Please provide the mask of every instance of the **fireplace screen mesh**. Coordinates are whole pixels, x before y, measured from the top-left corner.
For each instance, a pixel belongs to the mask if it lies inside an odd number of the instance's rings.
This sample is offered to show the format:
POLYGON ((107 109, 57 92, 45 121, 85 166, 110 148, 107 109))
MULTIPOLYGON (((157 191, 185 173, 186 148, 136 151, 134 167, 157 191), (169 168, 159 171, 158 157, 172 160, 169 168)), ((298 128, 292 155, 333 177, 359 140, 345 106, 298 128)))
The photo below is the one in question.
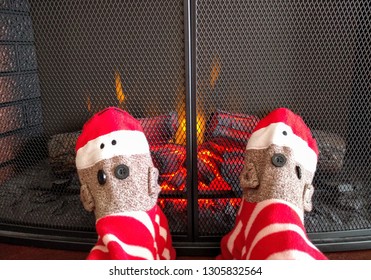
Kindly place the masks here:
POLYGON ((109 106, 124 108, 141 121, 150 145, 153 162, 160 172, 159 181, 162 190, 158 203, 167 215, 172 233, 190 241, 217 240, 233 226, 242 193, 239 183, 239 176, 243 166, 245 147, 257 122, 276 107, 287 107, 304 118, 317 140, 320 152, 315 178, 314 209, 305 215, 305 224, 309 233, 361 230, 371 229, 371 174, 369 169, 371 142, 370 45, 371 15, 370 4, 366 1, 213 1, 209 0, 187 1, 160 0, 142 1, 96 0, 86 1, 0 0, 0 143, 4 148, 0 153, 0 224, 90 232, 94 232, 94 216, 83 209, 79 196, 80 186, 75 167, 75 143, 83 125, 93 114, 109 106), (189 131, 195 132, 196 144, 186 137, 189 131), (196 104, 196 114, 191 113, 191 104, 196 104))
MULTIPOLYGON (((196 49, 197 115, 200 132, 198 147, 199 153, 199 175, 198 187, 200 195, 207 189, 210 196, 239 197, 241 193, 238 177, 243 167, 244 150, 250 134, 257 121, 275 108, 286 107, 301 115, 312 131, 318 142, 320 153, 315 180, 314 209, 304 217, 308 232, 319 232, 367 229, 371 227, 370 204, 371 199, 370 184, 371 174, 369 169, 371 141, 370 110, 371 99, 370 90, 370 4, 362 1, 276 1, 269 3, 262 1, 200 1, 196 3, 196 49)), ((227 221, 226 227, 235 208, 231 201, 212 200, 214 220, 227 221)), ((199 225, 200 235, 221 234, 226 228, 199 225)), ((199 216, 202 224, 204 213, 201 206, 199 216)))
POLYGON ((160 172, 159 183, 163 189, 163 195, 170 199, 159 199, 159 204, 169 216, 171 230, 175 233, 187 234, 187 203, 185 191, 186 170, 185 165, 185 105, 184 18, 183 1, 147 1, 140 3, 136 1, 43 1, 0 1, 0 53, 6 52, 8 61, 17 57, 24 67, 1 61, 0 85, 2 93, 0 140, 3 146, 10 146, 13 154, 1 154, 0 222, 24 225, 77 230, 95 231, 94 216, 83 209, 78 195, 80 186, 75 167, 75 143, 83 125, 93 114, 109 106, 116 106, 124 109, 140 120, 150 145, 154 163, 160 172), (12 94, 17 95, 12 99, 3 100, 12 94), (1 33, 3 24, 6 28, 7 33, 1 33))

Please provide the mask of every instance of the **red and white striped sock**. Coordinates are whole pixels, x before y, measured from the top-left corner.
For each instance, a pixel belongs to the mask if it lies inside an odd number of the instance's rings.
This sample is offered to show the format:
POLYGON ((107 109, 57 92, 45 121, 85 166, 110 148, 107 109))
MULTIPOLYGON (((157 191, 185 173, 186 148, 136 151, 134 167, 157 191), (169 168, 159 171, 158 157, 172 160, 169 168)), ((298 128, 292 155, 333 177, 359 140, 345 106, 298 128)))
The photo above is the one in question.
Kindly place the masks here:
POLYGON ((248 259, 252 260, 275 259, 327 259, 312 243, 308 238, 303 223, 303 216, 302 211, 292 204, 282 200, 274 199, 270 199, 257 203, 253 203, 243 200, 236 218, 235 226, 228 234, 224 236, 221 242, 221 254, 216 258, 221 259, 248 259))
POLYGON ((175 259, 175 251, 172 245, 172 241, 168 226, 167 220, 161 209, 157 205, 148 211, 135 211, 105 216, 97 220, 96 225, 96 230, 98 234, 98 241, 91 251, 87 258, 91 260, 166 260, 175 259))

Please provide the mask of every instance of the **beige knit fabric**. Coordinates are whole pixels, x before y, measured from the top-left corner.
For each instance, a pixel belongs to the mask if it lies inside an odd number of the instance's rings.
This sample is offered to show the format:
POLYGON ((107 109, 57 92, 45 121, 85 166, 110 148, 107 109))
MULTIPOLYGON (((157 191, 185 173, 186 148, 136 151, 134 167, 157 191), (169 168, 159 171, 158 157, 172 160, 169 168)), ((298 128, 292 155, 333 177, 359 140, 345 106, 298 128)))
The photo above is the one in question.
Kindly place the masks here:
POLYGON ((254 149, 246 150, 244 167, 240 177, 241 186, 243 190, 243 195, 246 200, 250 202, 259 202, 268 199, 281 199, 293 203, 301 209, 308 211, 312 209, 311 199, 313 192, 312 181, 314 174, 306 170, 298 163, 294 159, 292 151, 289 147, 283 147, 272 144, 267 149, 254 149), (278 167, 272 164, 272 156, 276 153, 280 153, 286 156, 286 162, 284 166, 278 167), (297 168, 300 168, 301 174, 301 179, 297 178, 297 168))
POLYGON ((81 190, 81 199, 86 210, 93 210, 97 219, 107 215, 120 213, 126 211, 145 211, 149 210, 156 204, 160 188, 157 182, 158 178, 158 171, 153 165, 150 154, 140 154, 142 155, 122 156, 116 156, 110 159, 102 160, 98 162, 93 166, 84 169, 78 170, 78 173, 82 187, 81 190), (124 179, 117 179, 114 175, 114 169, 120 164, 126 164, 129 168, 129 176, 124 179), (97 176, 99 170, 104 170, 107 178, 105 185, 100 185, 98 181, 97 176))

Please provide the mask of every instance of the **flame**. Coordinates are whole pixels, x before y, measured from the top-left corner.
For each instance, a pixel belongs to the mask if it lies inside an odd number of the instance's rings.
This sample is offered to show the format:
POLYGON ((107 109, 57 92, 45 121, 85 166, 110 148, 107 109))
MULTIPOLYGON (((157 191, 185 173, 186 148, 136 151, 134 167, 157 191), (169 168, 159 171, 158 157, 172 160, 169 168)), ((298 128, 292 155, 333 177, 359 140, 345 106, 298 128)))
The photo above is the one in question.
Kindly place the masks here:
POLYGON ((176 144, 185 145, 186 136, 186 120, 185 115, 184 113, 180 115, 181 119, 180 121, 180 125, 176 134, 176 144))
POLYGON ((176 105, 176 110, 178 114, 179 122, 179 126, 176 132, 175 137, 175 144, 184 145, 185 145, 186 139, 186 125, 185 100, 185 96, 186 94, 184 85, 182 83, 177 86, 175 95, 176 95, 178 101, 176 105))
MULTIPOLYGON (((205 118, 203 113, 198 111, 196 119, 196 123, 197 141, 198 145, 202 144, 204 140, 204 132, 206 123, 205 122, 205 118)), ((176 139, 176 143, 178 144, 185 145, 186 122, 186 118, 184 112, 182 115, 181 113, 180 125, 177 134, 176 139)))
POLYGON ((196 132, 197 130, 197 141, 198 145, 202 144, 204 141, 204 133, 206 125, 205 116, 204 118, 204 114, 200 109, 197 115, 196 132))
POLYGON ((218 57, 214 57, 212 64, 212 68, 210 74, 210 85, 212 89, 214 89, 216 85, 216 83, 219 77, 220 71, 221 73, 221 68, 220 64, 219 59, 218 57))
POLYGON ((119 72, 117 70, 115 73, 115 82, 116 96, 118 101, 121 106, 125 100, 125 96, 122 85, 121 81, 121 77, 119 72))

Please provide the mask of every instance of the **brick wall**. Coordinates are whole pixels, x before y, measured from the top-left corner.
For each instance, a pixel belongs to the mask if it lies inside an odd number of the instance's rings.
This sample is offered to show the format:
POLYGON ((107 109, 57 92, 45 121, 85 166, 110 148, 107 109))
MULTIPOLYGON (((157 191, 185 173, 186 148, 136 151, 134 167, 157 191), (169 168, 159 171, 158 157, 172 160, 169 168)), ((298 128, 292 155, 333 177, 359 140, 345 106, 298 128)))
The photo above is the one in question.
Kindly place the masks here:
POLYGON ((42 132, 42 116, 40 90, 37 70, 36 49, 35 51, 34 39, 30 14, 30 7, 27 0, 0 0, 0 148, 0 184, 12 177, 17 170, 17 163, 26 144, 31 138, 36 136, 42 132))

